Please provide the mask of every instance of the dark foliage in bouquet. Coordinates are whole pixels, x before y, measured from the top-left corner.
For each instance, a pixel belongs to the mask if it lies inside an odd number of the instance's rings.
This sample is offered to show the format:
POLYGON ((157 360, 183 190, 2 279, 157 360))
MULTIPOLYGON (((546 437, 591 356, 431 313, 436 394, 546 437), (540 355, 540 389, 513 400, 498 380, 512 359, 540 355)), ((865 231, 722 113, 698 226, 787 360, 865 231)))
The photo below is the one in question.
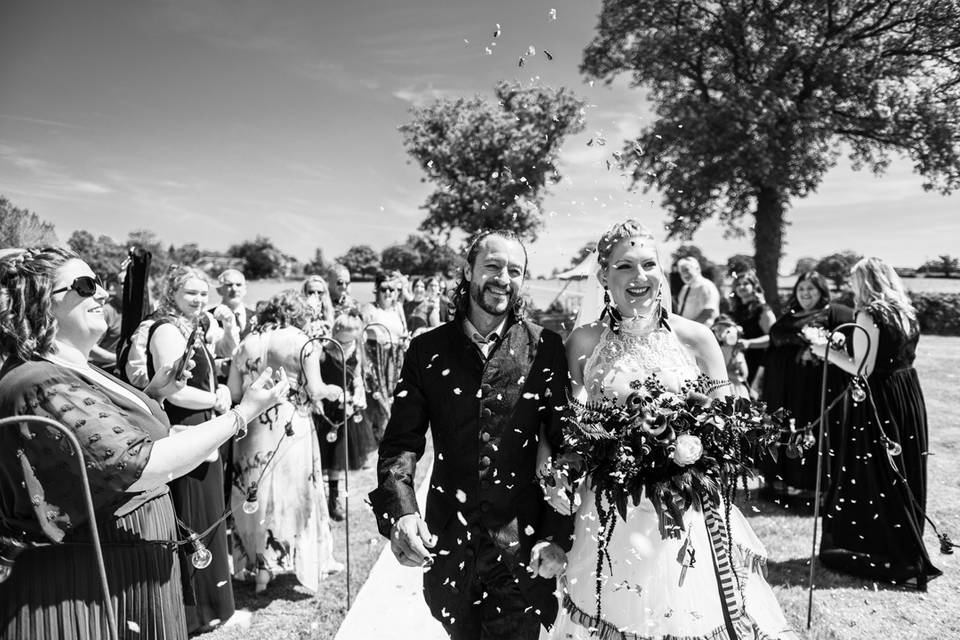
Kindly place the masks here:
POLYGON ((745 479, 761 453, 775 454, 787 415, 783 408, 768 414, 765 403, 737 397, 711 399, 707 394, 708 380, 703 376, 684 385, 678 394, 669 391, 652 375, 645 380, 632 382, 633 391, 622 404, 610 399, 584 404, 571 399, 571 411, 565 426, 565 453, 557 461, 557 472, 567 477, 571 485, 587 478, 596 493, 599 513, 604 499, 614 506, 621 519, 626 519, 628 500, 637 505, 644 494, 652 502, 660 518, 660 532, 663 537, 680 537, 683 528, 682 516, 695 500, 706 494, 717 504, 722 496, 729 503, 738 480, 745 479))

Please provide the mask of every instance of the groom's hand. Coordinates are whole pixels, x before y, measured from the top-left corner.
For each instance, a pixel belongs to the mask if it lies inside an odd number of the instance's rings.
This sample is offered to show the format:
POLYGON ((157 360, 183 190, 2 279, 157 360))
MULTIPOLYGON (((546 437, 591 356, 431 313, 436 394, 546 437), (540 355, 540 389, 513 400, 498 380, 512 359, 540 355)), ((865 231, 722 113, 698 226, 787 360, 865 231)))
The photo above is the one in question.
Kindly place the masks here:
POLYGON ((562 572, 566 562, 566 555, 562 548, 552 542, 543 540, 536 543, 531 550, 531 556, 528 568, 529 572, 535 577, 538 575, 545 578, 550 579, 554 578, 562 572))
POLYGON ((395 523, 391 536, 391 550, 401 564, 412 567, 431 566, 434 558, 428 549, 434 547, 437 541, 436 536, 432 535, 423 519, 416 513, 403 516, 395 523))

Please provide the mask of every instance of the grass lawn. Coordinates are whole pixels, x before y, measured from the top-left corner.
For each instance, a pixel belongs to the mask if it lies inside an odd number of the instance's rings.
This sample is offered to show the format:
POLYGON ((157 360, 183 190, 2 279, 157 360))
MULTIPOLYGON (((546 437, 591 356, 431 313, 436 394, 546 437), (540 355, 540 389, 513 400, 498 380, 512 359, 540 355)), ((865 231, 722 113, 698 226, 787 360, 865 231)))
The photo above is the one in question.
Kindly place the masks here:
MULTIPOLYGON (((755 506, 740 505, 769 552, 768 577, 788 618, 804 638, 823 640, 960 638, 960 621, 954 607, 960 600, 960 554, 941 556, 938 542, 928 526, 926 543, 933 562, 945 575, 932 581, 926 593, 895 588, 818 569, 812 630, 806 632, 807 582, 812 526, 812 517, 758 501, 755 506)), ((927 402, 930 437, 928 511, 939 527, 948 532, 955 541, 960 540, 960 400, 960 338, 922 336, 916 361, 927 402)), ((334 575, 316 597, 299 587, 292 576, 280 576, 262 596, 254 596, 252 585, 234 583, 238 608, 253 611, 250 628, 226 628, 199 636, 202 640, 261 640, 287 639, 316 640, 333 638, 345 613, 344 574, 334 575)), ((376 484, 373 470, 351 474, 351 551, 353 595, 358 592, 383 545, 364 497, 376 484)), ((344 524, 335 523, 336 558, 344 560, 344 524)))

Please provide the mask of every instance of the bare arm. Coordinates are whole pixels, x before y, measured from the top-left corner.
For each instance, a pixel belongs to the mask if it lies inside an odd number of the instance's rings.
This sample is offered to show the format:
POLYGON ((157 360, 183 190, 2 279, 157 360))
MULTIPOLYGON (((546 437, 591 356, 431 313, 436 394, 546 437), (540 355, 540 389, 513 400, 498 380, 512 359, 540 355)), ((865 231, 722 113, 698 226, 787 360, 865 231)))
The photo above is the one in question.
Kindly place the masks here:
POLYGON ((856 324, 866 330, 867 335, 857 329, 853 334, 853 353, 852 357, 844 351, 828 347, 810 347, 811 354, 823 360, 825 348, 829 348, 830 354, 829 362, 850 375, 856 375, 862 361, 864 363, 862 375, 869 377, 875 368, 879 335, 879 329, 870 314, 865 311, 859 311, 856 316, 856 324))
MULTIPOLYGON (((718 383, 729 382, 727 369, 720 346, 712 332, 704 325, 676 316, 671 316, 670 323, 681 342, 689 348, 695 357, 700 371, 710 379, 712 387, 718 383)), ((729 395, 731 387, 727 384, 716 387, 712 394, 716 397, 729 395)))
MULTIPOLYGON (((224 442, 235 434, 238 425, 234 412, 203 422, 201 427, 177 432, 154 442, 150 457, 139 479, 127 488, 128 493, 148 490, 168 482, 189 472, 202 462, 224 442)), ((272 370, 267 369, 249 389, 236 409, 245 426, 266 409, 275 404, 287 394, 289 386, 285 373, 281 370, 274 384, 272 370)))
MULTIPOLYGON (((163 367, 172 365, 179 358, 183 355, 187 347, 186 340, 178 329, 171 324, 164 324, 155 330, 149 346, 152 355, 155 370, 159 370, 163 367)), ((206 391, 189 386, 185 387, 167 397, 170 402, 187 409, 206 409, 214 407, 217 402, 217 397, 214 392, 206 391)))

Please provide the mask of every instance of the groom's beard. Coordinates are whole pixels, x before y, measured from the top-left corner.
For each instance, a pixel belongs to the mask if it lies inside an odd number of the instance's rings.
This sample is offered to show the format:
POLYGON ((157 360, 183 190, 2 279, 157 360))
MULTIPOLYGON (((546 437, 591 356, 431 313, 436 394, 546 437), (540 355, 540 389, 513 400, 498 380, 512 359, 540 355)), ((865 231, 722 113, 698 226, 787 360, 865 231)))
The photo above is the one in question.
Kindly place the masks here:
POLYGON ((494 316, 500 316, 505 314, 514 307, 519 296, 518 292, 508 285, 504 287, 509 293, 505 303, 501 308, 501 304, 490 304, 485 301, 485 292, 493 285, 487 284, 482 287, 470 282, 470 298, 478 307, 487 313, 494 316))

